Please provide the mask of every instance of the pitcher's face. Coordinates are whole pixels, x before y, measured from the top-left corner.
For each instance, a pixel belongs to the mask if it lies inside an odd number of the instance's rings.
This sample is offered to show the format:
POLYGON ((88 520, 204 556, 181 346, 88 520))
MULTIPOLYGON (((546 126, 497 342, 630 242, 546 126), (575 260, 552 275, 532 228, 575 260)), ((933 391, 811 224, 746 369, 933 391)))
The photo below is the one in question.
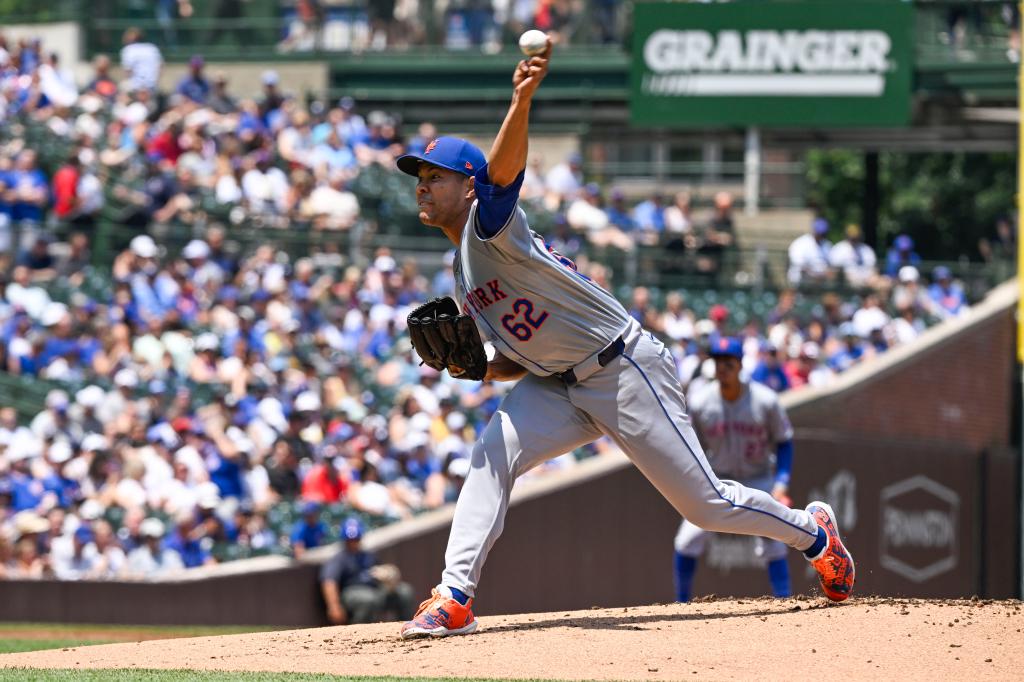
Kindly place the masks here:
POLYGON ((436 227, 457 227, 453 223, 458 222, 474 199, 473 178, 453 171, 428 164, 422 163, 419 168, 416 189, 416 197, 420 221, 426 225, 436 227))

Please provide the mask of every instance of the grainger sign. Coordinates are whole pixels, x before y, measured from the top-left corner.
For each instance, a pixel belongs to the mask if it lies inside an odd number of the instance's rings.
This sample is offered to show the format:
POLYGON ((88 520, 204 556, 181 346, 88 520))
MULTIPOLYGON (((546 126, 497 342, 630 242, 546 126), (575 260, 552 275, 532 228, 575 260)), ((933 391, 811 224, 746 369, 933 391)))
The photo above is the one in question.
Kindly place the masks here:
POLYGON ((639 3, 635 5, 631 106, 632 122, 639 125, 678 126, 745 125, 806 126, 905 126, 909 120, 912 49, 911 33, 912 9, 909 3, 869 1, 853 3, 795 2, 702 4, 698 3, 639 3))

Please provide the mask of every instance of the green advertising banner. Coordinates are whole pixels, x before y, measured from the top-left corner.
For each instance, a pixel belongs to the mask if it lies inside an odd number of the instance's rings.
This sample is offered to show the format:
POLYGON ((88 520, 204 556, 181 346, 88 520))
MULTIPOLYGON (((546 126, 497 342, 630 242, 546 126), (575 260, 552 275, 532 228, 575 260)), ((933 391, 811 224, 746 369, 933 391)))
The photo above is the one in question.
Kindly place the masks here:
POLYGON ((912 43, 912 4, 898 1, 829 2, 809 0, 804 2, 739 2, 727 3, 639 2, 635 5, 631 91, 631 121, 638 126, 699 126, 740 125, 845 127, 862 126, 903 126, 909 123, 913 47, 912 43))

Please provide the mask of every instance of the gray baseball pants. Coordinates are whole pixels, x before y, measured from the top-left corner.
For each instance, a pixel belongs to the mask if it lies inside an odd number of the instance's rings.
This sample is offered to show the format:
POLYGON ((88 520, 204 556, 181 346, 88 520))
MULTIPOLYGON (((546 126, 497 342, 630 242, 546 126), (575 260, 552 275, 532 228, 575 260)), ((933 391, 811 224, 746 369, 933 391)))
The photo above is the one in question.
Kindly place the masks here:
MULTIPOLYGON (((699 558, 705 550, 708 532, 688 519, 683 519, 674 541, 675 551, 684 556, 695 558, 699 558)), ((786 553, 785 545, 776 540, 758 537, 754 550, 756 555, 768 563, 785 557, 786 553)), ((741 480, 738 484, 750 489, 760 490, 769 493, 775 483, 771 476, 752 479, 741 480)))
POLYGON ((473 596, 488 552, 502 532, 512 487, 518 476, 545 461, 604 436, 609 436, 682 516, 705 530, 768 537, 799 550, 810 548, 817 536, 817 524, 809 513, 782 506, 767 493, 717 478, 707 461, 689 419, 672 357, 664 345, 633 321, 624 334, 625 353, 570 388, 556 377, 525 376, 507 395, 472 450, 471 469, 456 505, 441 583, 473 596))

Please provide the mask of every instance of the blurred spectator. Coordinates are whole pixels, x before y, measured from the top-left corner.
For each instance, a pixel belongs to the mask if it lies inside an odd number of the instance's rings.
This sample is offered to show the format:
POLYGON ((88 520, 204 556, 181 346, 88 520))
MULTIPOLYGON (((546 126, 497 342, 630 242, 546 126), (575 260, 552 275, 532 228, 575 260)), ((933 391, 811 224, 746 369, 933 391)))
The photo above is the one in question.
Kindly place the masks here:
POLYGON ((820 348, 818 344, 812 341, 807 341, 801 345, 799 355, 787 361, 784 366, 785 373, 791 389, 795 389, 805 386, 817 387, 826 385, 831 380, 832 372, 826 366, 820 363, 820 348))
POLYGON ((47 57, 45 62, 39 66, 38 73, 40 90, 50 104, 59 107, 69 107, 75 104, 79 94, 73 73, 60 65, 58 52, 51 52, 47 57))
POLYGON ((628 250, 632 249, 634 245, 633 240, 621 230, 610 223, 608 214, 604 211, 601 190, 597 183, 588 183, 577 199, 572 201, 566 213, 566 218, 570 226, 576 230, 586 235, 587 240, 596 246, 603 247, 612 246, 619 249, 628 250))
POLYGON ((664 210, 664 219, 665 231, 671 235, 688 235, 694 233, 694 223, 692 215, 691 198, 689 192, 681 191, 675 194, 673 204, 664 210))
POLYGON ((205 61, 201 55, 194 55, 190 58, 188 66, 189 71, 178 83, 176 89, 177 94, 199 104, 207 104, 211 91, 211 87, 203 72, 205 61))
POLYGON ((341 532, 343 547, 336 555, 321 567, 320 575, 321 589, 327 608, 327 616, 330 623, 335 625, 367 623, 383 620, 403 620, 413 615, 413 591, 408 584, 401 582, 401 576, 396 566, 377 563, 375 556, 362 548, 361 543, 363 527, 356 519, 349 519, 342 525, 341 532))
POLYGON ((236 101, 227 91, 228 78, 222 70, 214 73, 212 80, 212 87, 206 99, 206 103, 214 113, 221 115, 225 115, 232 114, 238 111, 238 105, 236 101))
POLYGON ((22 253, 18 259, 17 263, 29 269, 32 281, 37 282, 46 282, 56 277, 56 261, 49 251, 50 239, 45 235, 37 235, 34 240, 30 249, 22 253))
POLYGON ((328 445, 321 449, 321 462, 312 467, 304 478, 302 486, 302 498, 320 503, 331 504, 342 501, 348 488, 348 482, 338 469, 343 463, 335 446, 328 445))
POLYGON ((270 117, 280 109, 284 102, 284 97, 278 88, 279 82, 279 76, 277 72, 273 70, 265 70, 261 76, 261 81, 263 85, 263 97, 259 103, 259 113, 264 125, 270 127, 270 117))
POLYGON ((928 289, 928 295, 937 307, 940 315, 947 317, 958 315, 966 309, 966 298, 962 287, 953 280, 952 274, 947 266, 938 266, 933 270, 932 277, 933 282, 928 289))
POLYGON ((788 250, 789 262, 788 280, 795 285, 807 281, 823 281, 831 277, 830 262, 831 242, 826 238, 829 228, 828 222, 822 218, 817 218, 812 222, 811 231, 807 234, 801 235, 792 242, 788 250))
POLYGON ((163 542, 164 549, 173 551, 179 556, 185 568, 192 568, 212 563, 213 559, 208 548, 204 546, 204 538, 206 538, 206 531, 205 527, 198 525, 195 513, 189 509, 180 509, 174 517, 174 524, 171 531, 166 537, 163 542))
POLYGON ((915 316, 936 315, 935 305, 929 295, 920 285, 920 273, 916 267, 909 265, 904 265, 898 271, 897 283, 892 292, 892 303, 895 308, 900 309, 907 308, 911 310, 915 316))
POLYGON ((297 0, 295 4, 295 18, 289 25, 289 34, 278 47, 280 51, 291 51, 296 50, 307 51, 319 49, 321 40, 321 33, 323 21, 323 11, 318 0, 297 0))
POLYGON ((133 27, 126 30, 123 39, 124 46, 121 51, 120 58, 122 67, 128 75, 130 86, 135 89, 152 91, 157 89, 163 61, 159 48, 152 43, 146 41, 141 30, 133 27))
POLYGON ((545 183, 547 192, 557 198, 557 202, 570 201, 576 198, 583 186, 583 177, 581 168, 582 157, 579 153, 575 152, 569 155, 564 162, 557 164, 550 169, 545 177, 545 183))
POLYGON ((100 559, 92 530, 87 525, 81 525, 68 536, 63 536, 54 540, 54 545, 51 550, 51 560, 56 578, 62 580, 72 580, 90 577, 95 573, 100 559))
POLYGON ((832 246, 828 254, 830 265, 834 268, 842 271, 847 282, 853 286, 862 287, 874 285, 877 275, 875 250, 862 242, 862 234, 860 226, 855 224, 849 224, 845 231, 846 238, 832 246))
POLYGON ((31 511, 26 510, 15 515, 13 519, 14 533, 16 538, 11 559, 6 567, 6 576, 11 579, 32 580, 51 578, 53 574, 49 559, 40 554, 40 536, 49 529, 49 524, 46 519, 31 511))
POLYGON ((882 302, 879 296, 874 294, 865 295, 861 308, 853 314, 851 322, 857 335, 863 338, 870 338, 872 334, 885 329, 891 321, 887 312, 883 309, 882 302))
POLYGON ((697 240, 698 256, 697 267, 700 272, 714 275, 719 272, 724 252, 735 244, 735 224, 732 216, 733 198, 728 192, 723 191, 715 194, 714 199, 714 208, 711 218, 705 225, 697 240))
POLYGON ((677 342, 693 339, 695 334, 693 313, 685 308, 685 299, 682 294, 677 291, 672 291, 666 297, 665 310, 658 328, 671 340, 677 342))
POLYGON ((605 210, 610 224, 626 234, 632 233, 637 228, 637 223, 633 218, 627 205, 625 193, 619 189, 613 189, 610 196, 609 204, 605 210))
POLYGON ((844 322, 837 331, 842 343, 828 359, 828 365, 833 371, 840 372, 844 371, 863 361, 869 355, 852 322, 844 322))
POLYGON ((650 244, 656 244, 665 230, 665 211, 663 195, 655 191, 649 198, 638 204, 633 211, 633 217, 636 227, 636 237, 641 243, 650 244))
POLYGON ((314 501, 306 501, 302 509, 302 518, 295 523, 291 530, 290 539, 293 552, 297 559, 302 558, 306 551, 324 544, 327 533, 327 526, 320 520, 321 504, 314 501))
POLYGON ((37 155, 34 150, 26 149, 18 155, 13 170, 8 173, 7 183, 8 189, 8 198, 11 208, 11 220, 15 222, 24 221, 34 225, 40 224, 43 219, 43 212, 49 203, 48 181, 44 173, 37 166, 37 155))
POLYGON ((978 250, 983 260, 987 263, 997 263, 1010 264, 1015 263, 1017 256, 1016 233, 1010 218, 1006 216, 1002 216, 996 220, 994 234, 990 237, 984 237, 979 241, 978 250))
POLYGON ((126 577, 135 578, 151 578, 158 577, 184 569, 184 564, 179 553, 173 549, 161 546, 165 533, 165 527, 163 522, 156 518, 150 517, 141 522, 139 529, 141 544, 128 554, 125 567, 126 577))
POLYGON ((890 277, 896 277, 901 267, 906 265, 919 266, 921 259, 919 255, 914 251, 914 242, 910 236, 902 234, 897 236, 886 257, 886 274, 890 277))
MULTIPOLYGON (((96 579, 111 579, 120 575, 124 569, 126 558, 124 551, 117 543, 117 539, 109 523, 104 520, 95 520, 93 524, 93 545, 96 551, 96 559, 92 566, 91 573, 85 577, 96 579)), ((85 514, 80 512, 85 519, 85 514)))
POLYGON ((766 385, 776 392, 782 392, 791 388, 788 376, 779 360, 779 354, 776 348, 770 343, 766 342, 761 347, 758 362, 751 374, 750 379, 766 385))
POLYGON ((118 90, 118 83, 110 76, 111 61, 109 55, 99 54, 93 60, 94 75, 86 88, 86 92, 93 93, 107 100, 113 100, 117 94, 118 90))

